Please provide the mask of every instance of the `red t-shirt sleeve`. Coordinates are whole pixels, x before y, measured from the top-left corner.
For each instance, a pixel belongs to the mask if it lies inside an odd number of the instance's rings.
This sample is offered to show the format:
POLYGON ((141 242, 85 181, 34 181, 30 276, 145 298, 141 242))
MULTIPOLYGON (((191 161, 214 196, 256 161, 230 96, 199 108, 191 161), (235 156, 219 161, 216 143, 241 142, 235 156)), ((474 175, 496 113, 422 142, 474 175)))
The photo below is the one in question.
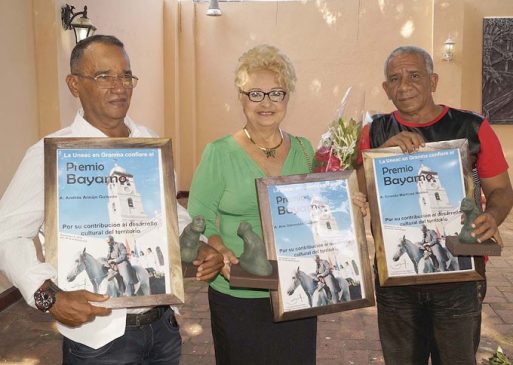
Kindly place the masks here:
POLYGON ((478 153, 477 164, 476 162, 478 174, 480 178, 490 178, 498 175, 504 172, 508 169, 508 165, 505 159, 504 154, 499 139, 491 127, 487 119, 482 122, 478 132, 478 136, 480 143, 480 152, 478 153))
MULTIPOLYGON (((505 159, 504 154, 499 139, 491 127, 487 119, 485 119, 482 123, 478 132, 478 137, 480 141, 480 150, 476 164, 479 177, 482 178, 488 178, 496 176, 502 173, 508 169, 508 165, 505 159)), ((486 255, 484 258, 485 265, 490 259, 486 255)))
POLYGON ((363 126, 358 143, 357 161, 357 165, 361 165, 363 162, 363 158, 362 151, 368 149, 370 149, 370 123, 369 123, 364 126, 363 126))

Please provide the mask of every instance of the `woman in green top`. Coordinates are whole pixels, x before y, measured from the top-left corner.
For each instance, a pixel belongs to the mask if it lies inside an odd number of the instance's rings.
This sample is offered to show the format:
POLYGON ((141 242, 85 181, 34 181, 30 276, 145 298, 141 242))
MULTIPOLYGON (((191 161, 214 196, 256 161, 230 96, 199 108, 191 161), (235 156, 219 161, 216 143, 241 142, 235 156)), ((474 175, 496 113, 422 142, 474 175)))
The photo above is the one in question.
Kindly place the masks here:
POLYGON ((209 292, 212 331, 217 364, 283 364, 316 364, 316 346, 317 318, 312 318, 274 323, 270 303, 268 290, 229 288, 230 265, 238 262, 237 258, 243 252, 243 241, 236 233, 241 220, 250 223, 257 234, 262 235, 255 181, 259 177, 310 173, 313 154, 312 146, 306 139, 294 137, 280 129, 280 125, 285 117, 290 93, 294 91, 295 71, 287 57, 274 47, 262 44, 247 51, 240 58, 235 81, 246 120, 244 126, 233 134, 208 144, 193 178, 188 205, 191 216, 202 215, 206 218, 206 235, 211 245, 224 255, 226 265, 222 272, 210 285, 209 292))

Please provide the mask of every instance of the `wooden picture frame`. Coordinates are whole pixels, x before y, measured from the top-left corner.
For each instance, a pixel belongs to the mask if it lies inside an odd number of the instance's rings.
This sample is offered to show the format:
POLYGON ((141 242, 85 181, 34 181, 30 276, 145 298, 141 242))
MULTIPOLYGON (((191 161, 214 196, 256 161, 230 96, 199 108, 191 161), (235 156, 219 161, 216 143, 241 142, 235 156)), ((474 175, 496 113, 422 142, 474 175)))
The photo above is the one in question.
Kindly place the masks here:
POLYGON ((46 260, 57 268, 57 283, 64 290, 86 289, 92 292, 106 293, 111 296, 110 300, 96 304, 114 308, 150 306, 164 304, 180 304, 184 302, 184 293, 177 220, 175 185, 171 141, 164 138, 44 138, 45 164, 45 236, 46 260), (109 235, 113 238, 109 244, 109 235))
POLYGON ((358 190, 355 171, 334 172, 260 178, 256 181, 263 233, 268 259, 277 261, 279 282, 277 290, 271 290, 271 298, 275 321, 291 320, 375 305, 371 271, 363 220, 360 209, 353 204, 351 197, 354 192, 358 190), (325 285, 319 283, 317 271, 323 273, 325 285))
POLYGON ((445 246, 445 238, 457 234, 461 229, 461 214, 459 210, 461 199, 474 196, 467 139, 428 143, 412 154, 402 153, 399 147, 379 148, 363 151, 365 175, 372 222, 373 235, 376 248, 377 267, 381 286, 407 285, 480 280, 484 279, 484 275, 479 272, 474 258, 465 256, 452 256, 445 246), (436 243, 427 246, 426 241, 435 234, 437 238, 436 243))

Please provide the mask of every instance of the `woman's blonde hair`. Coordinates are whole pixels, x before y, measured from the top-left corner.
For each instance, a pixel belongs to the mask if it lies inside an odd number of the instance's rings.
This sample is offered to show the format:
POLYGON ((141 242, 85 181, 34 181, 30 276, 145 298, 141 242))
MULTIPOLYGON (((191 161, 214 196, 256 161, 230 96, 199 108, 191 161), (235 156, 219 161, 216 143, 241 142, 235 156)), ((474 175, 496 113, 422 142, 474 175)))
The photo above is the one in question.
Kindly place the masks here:
POLYGON ((239 59, 239 63, 235 73, 235 84, 239 89, 243 89, 244 85, 248 82, 249 74, 255 71, 262 70, 266 70, 276 73, 278 82, 281 86, 285 87, 288 92, 294 92, 296 77, 294 68, 288 57, 277 48, 266 44, 262 44, 248 50, 239 59))

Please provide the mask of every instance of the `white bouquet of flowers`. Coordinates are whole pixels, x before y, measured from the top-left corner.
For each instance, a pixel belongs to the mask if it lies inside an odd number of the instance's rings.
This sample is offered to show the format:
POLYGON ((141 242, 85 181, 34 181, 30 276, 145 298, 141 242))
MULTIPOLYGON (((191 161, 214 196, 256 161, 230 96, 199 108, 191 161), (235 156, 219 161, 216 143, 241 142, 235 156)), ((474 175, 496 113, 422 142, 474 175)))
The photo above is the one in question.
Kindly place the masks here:
MULTIPOLYGON (((322 172, 346 170, 354 168, 358 152, 358 143, 362 128, 363 114, 359 108, 349 116, 346 109, 352 88, 350 86, 345 94, 337 111, 335 119, 331 122, 326 133, 322 135, 316 152, 314 158, 314 172, 322 172)), ((368 112, 366 118, 368 117, 368 112)))

